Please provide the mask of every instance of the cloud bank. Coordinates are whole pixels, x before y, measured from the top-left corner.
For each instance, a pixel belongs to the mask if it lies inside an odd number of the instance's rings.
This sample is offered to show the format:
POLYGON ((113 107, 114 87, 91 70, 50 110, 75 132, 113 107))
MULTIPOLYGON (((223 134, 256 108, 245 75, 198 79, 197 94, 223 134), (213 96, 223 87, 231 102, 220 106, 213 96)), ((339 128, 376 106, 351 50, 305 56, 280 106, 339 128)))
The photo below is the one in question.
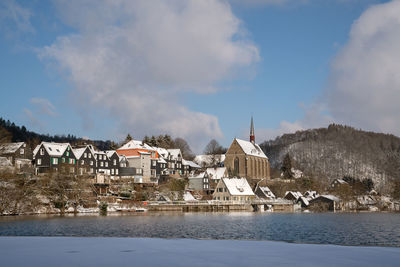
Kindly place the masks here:
POLYGON ((396 0, 388 3, 373 6, 363 13, 359 19, 352 26, 348 42, 339 53, 333 62, 326 96, 328 108, 335 121, 348 124, 370 130, 392 133, 400 135, 400 122, 399 118, 400 110, 400 21, 400 1, 396 0))
POLYGON ((132 0, 104 1, 87 0, 85 1, 57 1, 56 5, 64 22, 74 29, 74 33, 58 37, 54 43, 43 48, 40 53, 40 57, 47 62, 54 64, 65 75, 76 89, 74 95, 81 108, 81 113, 105 111, 118 122, 120 133, 132 132, 138 137, 148 134, 168 133, 194 140, 209 140, 211 136, 217 138, 222 136, 217 117, 212 115, 190 110, 182 101, 182 93, 208 93, 217 91, 216 83, 249 66, 259 60, 259 50, 245 35, 240 20, 236 18, 227 2, 215 0, 184 0, 160 1, 132 0))
POLYGON ((291 133, 301 130, 312 128, 324 127, 333 122, 373 131, 396 134, 400 137, 400 71, 400 0, 394 0, 387 3, 371 6, 353 24, 350 32, 348 41, 334 58, 331 65, 326 87, 322 96, 309 107, 303 107, 304 117, 294 122, 282 121, 277 129, 261 129, 259 134, 267 140, 286 133, 291 133))

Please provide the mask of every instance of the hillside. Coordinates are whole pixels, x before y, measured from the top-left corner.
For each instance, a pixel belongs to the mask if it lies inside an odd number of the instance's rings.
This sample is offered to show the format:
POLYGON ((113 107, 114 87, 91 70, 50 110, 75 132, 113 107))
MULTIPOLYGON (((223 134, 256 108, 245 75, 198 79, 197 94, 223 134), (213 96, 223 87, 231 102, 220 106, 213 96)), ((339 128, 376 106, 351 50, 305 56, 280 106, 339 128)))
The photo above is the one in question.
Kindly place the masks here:
POLYGON ((98 149, 103 150, 107 150, 111 149, 115 146, 114 142, 110 141, 94 140, 85 140, 81 138, 77 138, 76 136, 68 134, 69 135, 53 135, 55 136, 40 134, 27 130, 25 126, 20 127, 9 121, 5 121, 4 119, 0 117, 0 143, 9 142, 26 142, 33 150, 41 141, 52 142, 68 142, 72 144, 79 144, 88 143, 95 145, 98 149))
POLYGON ((327 128, 314 129, 303 131, 299 131, 293 134, 286 134, 273 140, 264 142, 260 145, 270 160, 273 168, 281 169, 283 159, 287 153, 294 162, 295 167, 301 170, 307 175, 319 178, 331 180, 348 176, 362 180, 371 178, 378 190, 385 191, 390 190, 391 181, 394 179, 400 179, 400 138, 393 135, 362 131, 346 126, 332 124, 327 128))

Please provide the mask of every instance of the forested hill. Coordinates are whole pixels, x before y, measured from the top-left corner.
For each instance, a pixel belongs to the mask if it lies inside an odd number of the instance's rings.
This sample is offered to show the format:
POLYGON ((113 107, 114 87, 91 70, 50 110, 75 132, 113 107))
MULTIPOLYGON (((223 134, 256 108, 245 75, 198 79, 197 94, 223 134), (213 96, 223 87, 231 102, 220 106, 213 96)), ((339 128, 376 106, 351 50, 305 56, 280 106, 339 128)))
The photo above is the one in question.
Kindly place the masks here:
POLYGON ((26 142, 32 149, 34 148, 43 141, 50 142, 67 142, 75 145, 84 143, 91 144, 95 145, 98 149, 103 150, 115 149, 115 143, 109 140, 108 141, 96 140, 86 140, 82 139, 70 134, 66 135, 56 135, 52 136, 47 134, 47 135, 40 134, 27 130, 25 126, 20 127, 9 121, 10 120, 6 121, 2 118, 0 118, 0 143, 9 142, 26 142))
POLYGON ((271 161, 271 166, 275 168, 280 169, 284 157, 289 154, 295 167, 301 170, 306 174, 312 176, 331 180, 348 176, 361 180, 371 178, 378 189, 387 190, 390 184, 393 179, 400 179, 400 138, 393 135, 362 131, 346 126, 332 124, 327 128, 314 129, 303 131, 299 131, 293 134, 286 134, 271 141, 266 141, 260 145, 271 161))

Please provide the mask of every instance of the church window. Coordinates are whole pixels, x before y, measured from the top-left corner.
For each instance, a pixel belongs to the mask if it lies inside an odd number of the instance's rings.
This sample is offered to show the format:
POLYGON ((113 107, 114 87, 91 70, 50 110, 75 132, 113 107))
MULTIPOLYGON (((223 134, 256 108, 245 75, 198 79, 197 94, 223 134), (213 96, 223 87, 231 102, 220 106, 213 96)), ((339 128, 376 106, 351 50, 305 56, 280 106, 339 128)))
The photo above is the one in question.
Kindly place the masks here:
POLYGON ((239 175, 239 159, 237 156, 234 161, 234 170, 236 175, 239 175))

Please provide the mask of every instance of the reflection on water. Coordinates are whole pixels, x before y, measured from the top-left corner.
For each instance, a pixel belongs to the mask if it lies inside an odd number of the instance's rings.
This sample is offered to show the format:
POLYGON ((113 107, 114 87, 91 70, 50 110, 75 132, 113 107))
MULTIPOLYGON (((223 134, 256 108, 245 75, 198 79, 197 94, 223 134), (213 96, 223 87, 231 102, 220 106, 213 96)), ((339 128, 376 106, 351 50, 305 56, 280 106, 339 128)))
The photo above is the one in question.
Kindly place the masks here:
POLYGON ((187 238, 210 239, 233 239, 272 240, 305 243, 356 245, 400 246, 400 214, 384 213, 324 213, 320 214, 304 213, 245 213, 241 212, 233 213, 212 213, 148 212, 146 213, 133 213, 111 214, 107 216, 83 215, 74 216, 68 215, 62 217, 53 215, 33 216, 0 217, 0 235, 25 236, 97 236, 130 237, 187 238))

